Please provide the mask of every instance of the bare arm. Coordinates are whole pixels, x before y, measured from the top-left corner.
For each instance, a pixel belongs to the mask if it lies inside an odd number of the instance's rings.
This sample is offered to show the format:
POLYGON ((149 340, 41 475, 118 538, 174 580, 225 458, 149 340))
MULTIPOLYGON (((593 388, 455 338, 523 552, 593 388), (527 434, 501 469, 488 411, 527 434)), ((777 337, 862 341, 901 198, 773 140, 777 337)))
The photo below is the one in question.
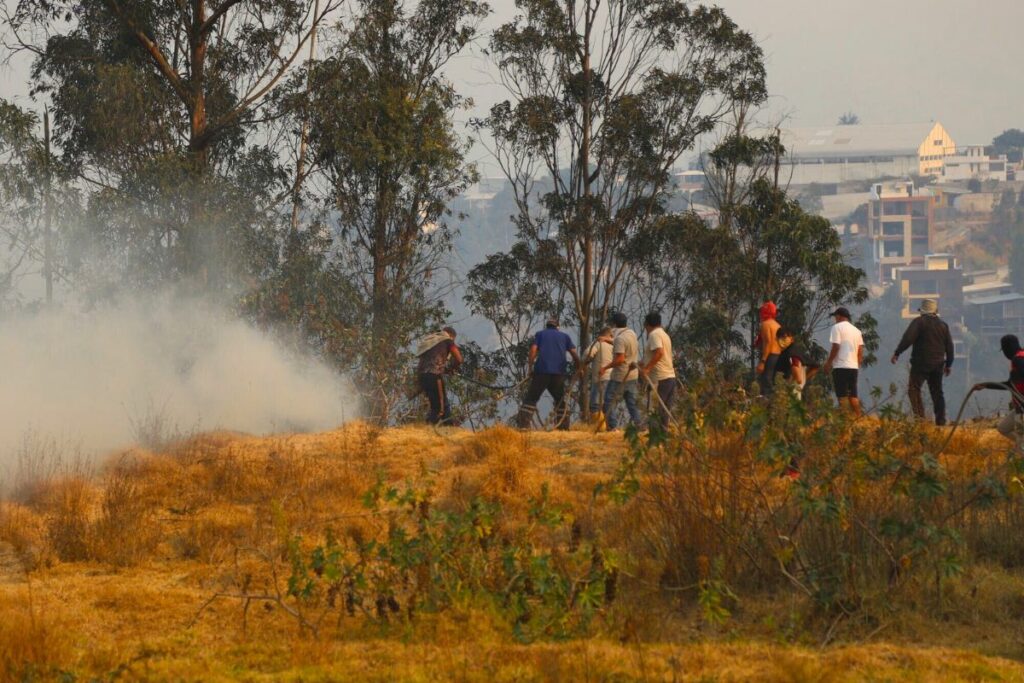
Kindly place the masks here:
POLYGON ((614 355, 612 362, 606 366, 604 366, 601 370, 602 373, 612 368, 617 367, 625 363, 625 353, 619 353, 614 355))
POLYGON ((454 361, 452 368, 454 370, 461 366, 464 361, 461 351, 458 346, 453 344, 450 352, 452 357, 454 361))
POLYGON ((530 347, 528 357, 528 364, 531 370, 532 370, 538 354, 539 350, 537 344, 533 343, 530 347))
POLYGON ((864 345, 859 345, 857 351, 858 368, 859 367, 863 366, 864 349, 864 345))
POLYGON ((651 361, 639 369, 642 374, 647 374, 664 356, 664 349, 659 348, 652 351, 651 361))
POLYGON ((830 352, 828 357, 824 365, 824 369, 827 371, 831 369, 832 365, 836 358, 839 352, 840 348, 840 344, 836 343, 832 343, 830 352))

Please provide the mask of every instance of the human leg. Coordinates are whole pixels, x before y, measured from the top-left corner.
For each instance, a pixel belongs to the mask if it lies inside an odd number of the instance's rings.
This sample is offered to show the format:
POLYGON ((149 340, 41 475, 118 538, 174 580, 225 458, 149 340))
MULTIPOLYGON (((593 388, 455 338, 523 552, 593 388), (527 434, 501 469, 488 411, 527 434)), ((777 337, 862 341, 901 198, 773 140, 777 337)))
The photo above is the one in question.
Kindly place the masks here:
POLYGON ((909 375, 908 392, 908 396, 913 415, 918 419, 924 419, 925 414, 921 390, 924 383, 929 376, 927 373, 912 368, 909 375))
POLYGON ((612 432, 617 427, 614 410, 622 395, 623 387, 623 383, 618 381, 610 380, 607 385, 605 393, 602 412, 603 411, 607 429, 612 432))
POLYGON ((539 374, 534 374, 531 379, 521 405, 517 418, 517 427, 524 429, 528 428, 532 425, 534 416, 537 411, 536 406, 547 386, 547 375, 539 374))
POLYGON ((764 369, 762 373, 758 375, 758 381, 762 397, 772 395, 775 373, 775 369, 779 358, 779 354, 771 354, 764 360, 764 369))
POLYGON ((426 420, 429 424, 436 424, 443 418, 445 407, 444 395, 439 389, 441 380, 440 376, 433 374, 420 374, 419 379, 420 386, 428 400, 429 408, 426 420))
POLYGON ((552 375, 549 380, 547 389, 551 396, 554 402, 554 415, 556 427, 560 430, 567 430, 570 424, 569 411, 569 407, 566 400, 565 391, 567 379, 565 375, 552 375))
POLYGON ((624 383, 622 392, 631 423, 639 427, 643 425, 643 418, 638 406, 638 384, 637 380, 631 380, 624 383))
POLYGON ((660 399, 658 409, 661 424, 663 429, 667 429, 671 421, 671 411, 675 403, 676 387, 677 383, 675 378, 672 378, 659 381, 657 388, 657 394, 660 399))
POLYGON ((942 426, 946 424, 946 406, 943 389, 944 368, 939 368, 930 372, 927 378, 928 385, 933 405, 936 425, 942 426))

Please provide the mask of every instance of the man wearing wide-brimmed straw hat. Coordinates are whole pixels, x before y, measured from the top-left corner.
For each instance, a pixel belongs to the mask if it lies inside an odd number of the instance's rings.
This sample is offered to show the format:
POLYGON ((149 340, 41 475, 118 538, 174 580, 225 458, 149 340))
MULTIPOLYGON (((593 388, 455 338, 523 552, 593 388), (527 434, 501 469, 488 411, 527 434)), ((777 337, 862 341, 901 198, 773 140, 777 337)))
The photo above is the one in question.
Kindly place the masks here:
POLYGON ((944 425, 946 421, 946 410, 942 384, 944 376, 949 376, 954 362, 954 345, 948 325, 939 318, 937 301, 924 298, 918 310, 921 315, 910 323, 894 353, 891 362, 896 365, 899 355, 912 346, 908 392, 909 398, 914 415, 919 419, 924 419, 924 408, 921 390, 923 384, 927 382, 932 401, 936 425, 944 425))

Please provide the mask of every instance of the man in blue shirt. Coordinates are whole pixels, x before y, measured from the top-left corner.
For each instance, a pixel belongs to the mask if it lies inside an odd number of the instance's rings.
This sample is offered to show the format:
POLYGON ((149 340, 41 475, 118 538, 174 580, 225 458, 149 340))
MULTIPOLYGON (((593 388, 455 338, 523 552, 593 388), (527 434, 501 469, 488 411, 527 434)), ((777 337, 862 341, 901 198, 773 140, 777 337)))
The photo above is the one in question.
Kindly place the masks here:
POLYGON ((531 380, 517 418, 519 427, 528 429, 537 411, 536 405, 545 391, 550 394, 555 404, 556 421, 558 429, 567 430, 569 426, 569 411, 565 396, 566 381, 568 377, 566 353, 570 355, 578 366, 580 361, 574 344, 569 335, 558 329, 558 321, 554 319, 547 320, 546 328, 536 334, 529 350, 529 363, 532 369, 531 380))

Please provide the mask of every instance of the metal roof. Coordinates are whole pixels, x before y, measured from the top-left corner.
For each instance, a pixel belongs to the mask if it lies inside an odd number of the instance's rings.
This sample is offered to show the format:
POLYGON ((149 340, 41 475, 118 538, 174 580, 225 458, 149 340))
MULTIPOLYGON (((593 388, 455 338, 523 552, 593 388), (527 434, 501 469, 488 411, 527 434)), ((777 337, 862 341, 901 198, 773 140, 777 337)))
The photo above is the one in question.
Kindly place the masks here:
POLYGON ((988 297, 971 298, 964 303, 974 305, 983 305, 1012 302, 1024 299, 1024 295, 1016 293, 1010 293, 996 296, 988 297))
POLYGON ((861 156, 917 156, 920 147, 927 140, 938 123, 933 122, 902 124, 864 124, 839 126, 789 128, 782 131, 782 141, 789 156, 797 158, 823 158, 861 156))

